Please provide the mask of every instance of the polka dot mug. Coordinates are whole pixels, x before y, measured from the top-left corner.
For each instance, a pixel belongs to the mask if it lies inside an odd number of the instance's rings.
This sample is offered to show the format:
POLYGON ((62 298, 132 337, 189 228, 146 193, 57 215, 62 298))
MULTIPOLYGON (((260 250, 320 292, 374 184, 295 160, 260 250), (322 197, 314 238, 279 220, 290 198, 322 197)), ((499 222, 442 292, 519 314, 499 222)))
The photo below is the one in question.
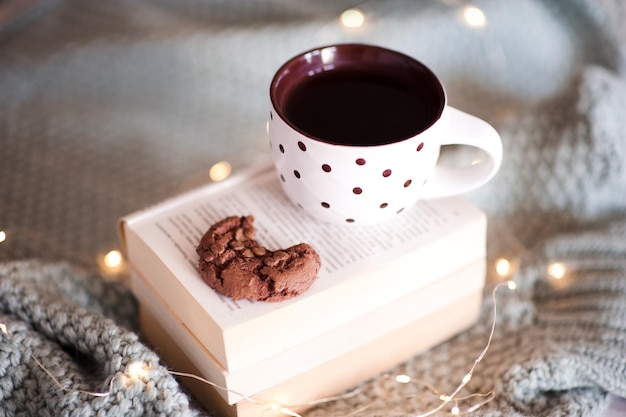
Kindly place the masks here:
POLYGON ((502 143, 496 130, 484 121, 447 105, 444 87, 433 72, 417 60, 393 50, 365 44, 340 44, 313 49, 291 59, 278 70, 271 83, 269 133, 272 157, 281 186, 292 202, 322 221, 343 224, 375 224, 391 219, 409 208, 418 200, 458 195, 482 186, 496 174, 502 161, 502 143), (475 147, 484 151, 485 159, 467 166, 449 166, 439 162, 440 146, 453 144, 475 147))

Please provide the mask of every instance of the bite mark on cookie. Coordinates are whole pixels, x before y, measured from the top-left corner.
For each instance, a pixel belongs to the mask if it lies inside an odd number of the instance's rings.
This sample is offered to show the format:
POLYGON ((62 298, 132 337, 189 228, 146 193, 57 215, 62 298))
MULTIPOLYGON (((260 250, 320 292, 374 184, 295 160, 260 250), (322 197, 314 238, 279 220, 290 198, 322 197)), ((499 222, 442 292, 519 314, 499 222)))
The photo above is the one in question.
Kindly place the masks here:
POLYGON ((202 279, 212 288, 222 294, 235 299, 246 299, 271 302, 282 301, 296 296, 309 289, 317 277, 321 264, 320 257, 311 245, 302 243, 283 249, 272 251, 259 244, 255 239, 254 216, 232 216, 224 219, 215 224, 205 233, 196 249, 199 259, 199 266, 202 279))

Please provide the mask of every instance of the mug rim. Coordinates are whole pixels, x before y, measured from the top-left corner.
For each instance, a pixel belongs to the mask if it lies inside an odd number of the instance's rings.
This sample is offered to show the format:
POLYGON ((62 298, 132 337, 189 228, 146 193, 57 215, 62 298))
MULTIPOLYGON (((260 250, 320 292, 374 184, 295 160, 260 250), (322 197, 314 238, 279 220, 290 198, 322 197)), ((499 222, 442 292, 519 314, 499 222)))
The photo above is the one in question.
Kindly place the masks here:
MULTIPOLYGON (((332 145, 341 146, 353 146, 351 145, 344 145, 336 143, 331 140, 318 137, 304 131, 292 123, 279 104, 278 90, 280 82, 290 74, 289 67, 293 67, 298 62, 304 60, 310 60, 315 54, 322 55, 324 50, 336 49, 357 48, 367 49, 380 51, 400 59, 417 67, 426 74, 433 81, 436 86, 439 97, 439 105, 434 115, 426 126, 406 137, 391 141, 387 143, 383 143, 372 145, 360 145, 369 147, 382 146, 405 141, 415 137, 425 132, 440 120, 447 104, 447 94, 444 85, 436 74, 426 65, 422 62, 404 53, 385 47, 372 44, 362 43, 338 43, 315 47, 297 54, 293 56, 282 64, 275 73, 270 84, 270 99, 273 109, 281 119, 285 123, 291 128, 302 135, 312 140, 332 145)), ((335 69, 334 65, 327 68, 323 68, 322 71, 329 71, 335 69)))

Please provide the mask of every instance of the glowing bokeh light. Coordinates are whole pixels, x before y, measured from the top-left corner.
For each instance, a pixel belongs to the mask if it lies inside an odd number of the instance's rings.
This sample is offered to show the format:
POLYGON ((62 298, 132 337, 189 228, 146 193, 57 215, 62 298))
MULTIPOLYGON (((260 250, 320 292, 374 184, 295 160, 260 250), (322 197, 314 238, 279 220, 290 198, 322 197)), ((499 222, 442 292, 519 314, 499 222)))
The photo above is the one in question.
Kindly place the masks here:
POLYGON ((340 18, 341 23, 344 27, 349 28, 358 28, 362 27, 365 21, 365 16, 362 10, 354 8, 348 9, 341 13, 340 18))
POLYGON ((231 165, 226 161, 220 161, 212 166, 209 171, 209 175, 210 179, 216 182, 220 182, 229 177, 232 171, 231 165))
POLYGON ((496 273, 500 276, 505 277, 509 275, 511 271, 511 265, 510 261, 504 258, 498 258, 495 263, 495 265, 496 273))
POLYGON ((105 266, 112 269, 120 266, 122 262, 122 255, 120 251, 116 250, 112 250, 110 251, 104 255, 103 261, 105 266))
POLYGON ((4 242, 6 239, 6 234, 5 232, 0 230, 0 243, 4 242))
POLYGON ((477 28, 481 28, 486 26, 487 22, 486 16, 482 10, 474 6, 468 6, 463 9, 463 18, 467 25, 471 27, 477 28))
POLYGON ((404 384, 409 384, 407 383, 411 382, 411 377, 407 375, 401 374, 395 377, 396 382, 404 384))
POLYGON ((148 369, 147 365, 141 362, 133 362, 128 365, 127 372, 130 379, 134 380, 138 379, 142 379, 146 377, 148 369))
POLYGON ((556 262, 551 264, 548 267, 548 274, 552 277, 556 279, 561 279, 565 276, 566 270, 565 266, 560 263, 556 262))

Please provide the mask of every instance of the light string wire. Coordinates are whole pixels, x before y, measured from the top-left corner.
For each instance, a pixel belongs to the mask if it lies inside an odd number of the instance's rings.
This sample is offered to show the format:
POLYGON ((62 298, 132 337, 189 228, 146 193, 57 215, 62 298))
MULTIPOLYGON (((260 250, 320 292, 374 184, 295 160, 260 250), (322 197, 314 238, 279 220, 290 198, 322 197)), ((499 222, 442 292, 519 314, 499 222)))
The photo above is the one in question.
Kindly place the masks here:
MULTIPOLYGON (((442 403, 437 407, 427 412, 414 416, 417 417, 424 417, 429 416, 443 409, 446 405, 452 401, 458 401, 465 398, 473 397, 473 395, 466 397, 456 398, 460 392, 471 380, 478 365, 484 358, 491 346, 495 332, 497 317, 497 303, 496 294, 498 289, 506 285, 509 289, 513 290, 516 289, 515 281, 509 280, 508 281, 499 283, 492 289, 492 300, 493 304, 492 313, 492 321, 490 331, 487 342, 482 351, 474 361, 468 373, 463 378, 452 394, 448 395, 444 394, 440 396, 442 403)), ((496 394, 492 391, 487 392, 489 393, 480 394, 492 399, 496 394), (493 392, 493 396, 489 395, 493 392)))
MULTIPOLYGON (((450 413, 456 415, 470 413, 475 411, 495 398, 495 391, 490 391, 483 393, 474 393, 464 396, 459 396, 460 392, 465 388, 472 378, 479 363, 483 360, 492 344, 495 333, 497 320, 497 299, 496 294, 499 288, 506 286, 512 290, 516 289, 515 281, 507 280, 494 286, 491 294, 493 305, 490 332, 486 343, 479 355, 475 358, 471 367, 454 391, 450 394, 444 394, 428 383, 418 380, 409 380, 427 388, 441 401, 439 405, 423 413, 414 415, 414 417, 427 417, 439 412, 450 403, 454 403, 450 413), (460 410, 460 403, 480 396, 482 401, 475 403, 464 411, 460 410)), ((259 401, 249 396, 227 388, 222 387, 200 376, 190 373, 168 370, 169 375, 194 379, 220 390, 240 396, 245 400, 257 405, 266 406, 270 409, 277 410, 286 415, 294 417, 303 417, 293 409, 297 408, 308 408, 318 405, 331 403, 349 399, 362 392, 366 384, 341 394, 314 400, 300 404, 287 406, 273 403, 259 401)), ((60 390, 67 392, 76 392, 94 397, 107 397, 113 393, 113 384, 115 377, 110 380, 108 391, 100 392, 95 392, 64 387, 58 379, 31 353, 33 360, 60 390)), ((127 368, 130 381, 139 379, 140 371, 147 371, 150 367, 139 362, 131 362, 127 368)), ((351 417, 370 408, 381 401, 375 400, 344 416, 351 417)), ((0 332, 7 336, 9 335, 7 327, 4 323, 0 323, 0 332)), ((411 398, 417 394, 414 394, 403 398, 411 398)), ((389 373, 384 377, 391 377, 389 373)))
MULTIPOLYGON (((422 381, 412 381, 420 384, 426 387, 443 402, 432 409, 422 413, 413 415, 413 417, 425 417, 430 416, 440 411, 449 403, 454 402, 454 406, 449 413, 456 415, 464 414, 473 412, 494 399, 496 394, 495 391, 491 390, 485 393, 475 393, 460 397, 457 396, 470 381, 479 363, 483 360, 491 346, 495 332, 497 320, 497 300, 496 296, 498 289, 507 286, 510 290, 514 290, 518 287, 514 281, 509 280, 507 281, 498 283, 493 289, 491 294, 493 303, 492 314, 492 321, 490 331, 487 342, 480 354, 476 358, 470 369, 463 378, 461 382, 453 392, 449 395, 442 393, 432 385, 422 381), (483 400, 471 406, 464 412, 460 410, 459 405, 461 401, 465 401, 477 397, 483 397, 483 400)), ((352 416, 373 406, 375 401, 362 407, 356 411, 344 417, 352 416)), ((405 397, 408 398, 416 396, 414 395, 405 397)))
POLYGON ((39 368, 45 372, 58 388, 66 392, 76 392, 95 397, 107 397, 111 395, 113 387, 112 386, 114 379, 111 379, 109 386, 109 390, 105 392, 96 392, 88 391, 77 389, 73 389, 62 386, 61 384, 55 376, 31 353, 31 357, 39 367, 39 368))

